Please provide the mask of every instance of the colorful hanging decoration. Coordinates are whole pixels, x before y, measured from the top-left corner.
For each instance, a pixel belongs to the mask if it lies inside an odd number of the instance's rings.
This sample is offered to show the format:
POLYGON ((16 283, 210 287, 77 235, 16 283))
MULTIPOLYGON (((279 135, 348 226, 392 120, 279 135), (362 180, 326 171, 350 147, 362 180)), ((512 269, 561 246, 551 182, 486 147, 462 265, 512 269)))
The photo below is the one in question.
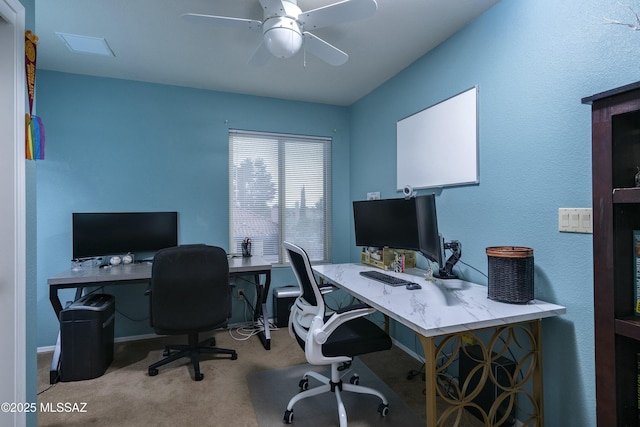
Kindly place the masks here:
POLYGON ((26 145, 25 150, 26 158, 31 160, 40 159, 44 159, 44 152, 45 138, 44 127, 40 118, 36 116, 32 115, 33 104, 35 92, 35 84, 36 62, 38 37, 29 30, 25 31, 25 64, 27 87, 29 107, 29 113, 26 114, 25 121, 25 140, 26 145))
POLYGON ((38 116, 32 116, 27 113, 25 117, 26 125, 25 133, 26 137, 26 159, 31 160, 44 160, 45 133, 41 118, 38 116))

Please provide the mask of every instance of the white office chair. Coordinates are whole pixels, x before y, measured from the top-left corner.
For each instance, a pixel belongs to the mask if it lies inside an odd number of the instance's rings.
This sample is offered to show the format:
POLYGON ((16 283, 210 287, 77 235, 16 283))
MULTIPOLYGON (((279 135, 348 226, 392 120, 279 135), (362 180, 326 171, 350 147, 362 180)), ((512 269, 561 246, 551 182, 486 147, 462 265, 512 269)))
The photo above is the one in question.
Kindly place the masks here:
POLYGON ((331 377, 329 378, 314 371, 306 372, 299 384, 301 392, 290 399, 284 414, 284 422, 289 425, 293 420, 293 407, 300 400, 326 392, 334 392, 337 401, 340 426, 347 427, 347 417, 345 408, 341 398, 341 392, 345 391, 375 395, 382 400, 377 409, 381 416, 388 415, 388 401, 381 393, 374 389, 358 385, 359 378, 356 374, 351 377, 349 384, 343 384, 339 374, 339 369, 341 365, 350 363, 355 356, 391 348, 391 337, 376 325, 363 317, 376 311, 365 304, 349 306, 327 315, 322 294, 315 279, 308 256, 303 249, 289 242, 284 242, 284 248, 287 252, 294 272, 301 289, 301 294, 292 306, 288 325, 290 334, 299 344, 304 351, 308 362, 314 365, 331 365, 331 377), (312 376, 323 384, 309 390, 308 377, 312 376))

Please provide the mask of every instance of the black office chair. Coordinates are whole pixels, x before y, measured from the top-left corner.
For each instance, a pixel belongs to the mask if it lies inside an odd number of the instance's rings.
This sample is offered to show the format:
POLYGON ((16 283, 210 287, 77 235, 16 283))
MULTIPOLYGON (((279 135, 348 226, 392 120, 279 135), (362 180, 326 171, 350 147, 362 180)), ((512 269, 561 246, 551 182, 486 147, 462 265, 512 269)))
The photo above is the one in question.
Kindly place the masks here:
POLYGON ((377 408, 382 417, 388 415, 388 402, 384 396, 376 390, 358 385, 360 379, 356 374, 351 377, 349 384, 343 383, 340 377, 340 368, 344 365, 349 365, 355 356, 389 349, 392 345, 389 335, 373 323, 363 317, 374 312, 374 309, 364 304, 358 304, 343 308, 333 313, 327 314, 325 305, 321 291, 315 279, 308 256, 302 248, 289 242, 284 242, 284 248, 287 252, 295 275, 301 289, 301 294, 292 306, 289 321, 289 332, 305 352, 307 361, 314 365, 331 365, 331 377, 329 378, 312 371, 306 372, 299 384, 301 392, 290 399, 284 414, 284 422, 289 425, 293 420, 293 407, 299 400, 326 392, 334 392, 337 401, 340 426, 347 427, 347 416, 341 397, 342 391, 370 394, 379 397, 382 401, 377 408), (308 390, 308 379, 309 375, 324 384, 308 390))
POLYGON ((231 288, 229 284, 229 268, 226 252, 218 247, 203 245, 184 245, 161 250, 154 256, 149 293, 150 299, 150 323, 157 335, 188 335, 188 345, 169 345, 165 347, 164 354, 165 358, 149 366, 148 373, 151 377, 157 375, 159 367, 183 357, 190 357, 194 370, 194 379, 199 382, 205 376, 200 372, 199 353, 227 354, 233 360, 237 359, 236 350, 216 348, 214 336, 199 343, 199 333, 225 327, 231 314, 231 288))

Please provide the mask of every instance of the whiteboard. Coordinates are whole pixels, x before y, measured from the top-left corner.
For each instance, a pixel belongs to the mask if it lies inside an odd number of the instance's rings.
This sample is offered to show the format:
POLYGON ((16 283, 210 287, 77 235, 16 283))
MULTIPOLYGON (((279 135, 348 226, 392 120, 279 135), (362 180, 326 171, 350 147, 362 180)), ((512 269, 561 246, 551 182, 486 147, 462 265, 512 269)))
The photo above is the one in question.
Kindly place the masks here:
POLYGON ((405 186, 410 186, 414 189, 479 184, 478 163, 478 120, 477 97, 478 87, 476 86, 461 93, 398 121, 397 126, 397 188, 400 192, 405 186))

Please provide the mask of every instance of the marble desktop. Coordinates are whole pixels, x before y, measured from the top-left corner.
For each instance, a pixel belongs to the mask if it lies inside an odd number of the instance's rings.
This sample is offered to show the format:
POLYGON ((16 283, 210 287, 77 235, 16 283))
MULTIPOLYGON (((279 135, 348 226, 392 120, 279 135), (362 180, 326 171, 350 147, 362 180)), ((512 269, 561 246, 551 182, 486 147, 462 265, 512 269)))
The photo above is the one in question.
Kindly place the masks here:
POLYGON ((413 281, 422 285, 421 289, 409 290, 404 286, 392 286, 360 276, 360 271, 371 270, 371 266, 357 264, 330 264, 313 266, 313 270, 327 282, 332 283, 379 310, 383 313, 427 337, 501 326, 561 315, 567 311, 565 307, 535 299, 525 304, 513 304, 500 302, 489 299, 486 286, 456 279, 428 281, 424 276, 424 270, 412 269, 399 273, 385 271, 385 273, 413 281))

